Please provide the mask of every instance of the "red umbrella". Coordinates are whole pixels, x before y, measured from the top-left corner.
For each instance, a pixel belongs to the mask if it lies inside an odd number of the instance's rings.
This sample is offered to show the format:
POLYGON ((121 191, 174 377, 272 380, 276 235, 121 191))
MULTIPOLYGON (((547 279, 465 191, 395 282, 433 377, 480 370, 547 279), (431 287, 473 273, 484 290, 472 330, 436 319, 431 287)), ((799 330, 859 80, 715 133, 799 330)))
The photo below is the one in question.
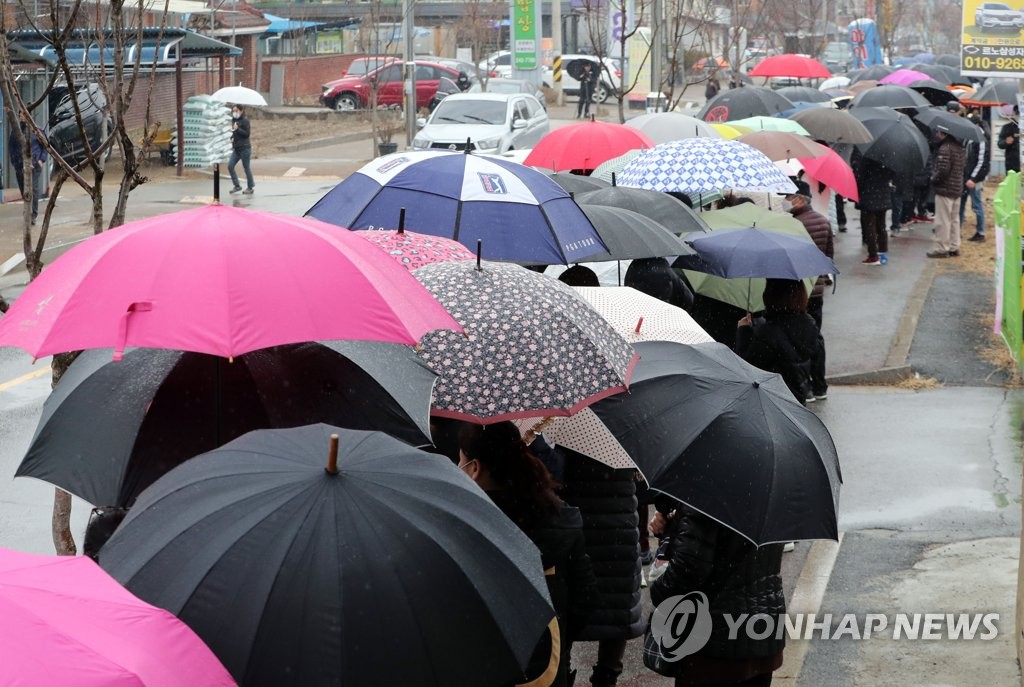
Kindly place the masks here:
POLYGON ((859 201, 859 193, 853 171, 843 158, 830 148, 818 145, 825 151, 822 156, 811 158, 799 158, 799 161, 807 174, 815 180, 821 182, 841 195, 845 198, 855 201, 859 201))
POLYGON ((541 140, 524 161, 525 165, 550 169, 554 171, 573 170, 593 170, 602 163, 632 150, 652 148, 655 144, 647 136, 637 129, 627 126, 596 121, 590 121, 556 129, 545 136, 541 140))
POLYGON ((794 54, 783 54, 775 56, 767 57, 749 72, 749 76, 762 77, 827 78, 832 76, 831 72, 820 62, 812 58, 794 54))

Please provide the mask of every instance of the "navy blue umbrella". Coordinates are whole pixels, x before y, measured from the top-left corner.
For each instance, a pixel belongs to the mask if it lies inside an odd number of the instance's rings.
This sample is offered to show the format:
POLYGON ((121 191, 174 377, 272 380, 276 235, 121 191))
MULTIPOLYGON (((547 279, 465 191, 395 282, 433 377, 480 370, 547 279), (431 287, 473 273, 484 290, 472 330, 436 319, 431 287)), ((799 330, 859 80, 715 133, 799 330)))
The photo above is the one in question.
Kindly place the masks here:
POLYGON ((675 266, 727 278, 772 278, 797 280, 816 275, 833 274, 839 273, 833 262, 821 252, 811 240, 753 227, 733 229, 725 229, 705 234, 688 236, 685 241, 697 252, 697 256, 681 256, 675 266))
POLYGON ((306 215, 353 230, 398 227, 400 208, 407 208, 405 223, 406 230, 453 239, 475 251, 481 239, 486 259, 539 264, 571 264, 608 250, 586 215, 563 188, 539 171, 508 160, 446 151, 411 151, 379 157, 345 179, 316 203, 306 215))

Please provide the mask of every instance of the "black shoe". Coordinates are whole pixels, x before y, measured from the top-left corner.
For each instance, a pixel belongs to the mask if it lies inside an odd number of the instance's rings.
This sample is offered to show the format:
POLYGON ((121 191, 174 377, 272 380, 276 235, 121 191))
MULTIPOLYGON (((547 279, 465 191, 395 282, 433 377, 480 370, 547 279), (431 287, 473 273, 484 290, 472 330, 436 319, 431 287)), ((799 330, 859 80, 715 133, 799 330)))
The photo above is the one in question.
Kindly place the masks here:
POLYGON ((236 186, 229 190, 230 194, 234 194, 242 191, 242 189, 240 186, 236 186))
POLYGON ((242 192, 245 195, 251 195, 255 192, 253 188, 248 188, 242 192))
POLYGON ((983 242, 987 239, 984 234, 977 233, 968 239, 968 241, 975 242, 983 242))
POLYGON ((847 229, 846 225, 839 225, 838 228, 838 232, 841 233, 846 233, 847 229))
POLYGON ((946 258, 950 256, 954 251, 944 251, 936 250, 926 253, 926 257, 931 258, 946 258))
POLYGON ((951 257, 959 257, 960 255, 960 251, 958 250, 952 250, 948 251, 948 256, 951 257))

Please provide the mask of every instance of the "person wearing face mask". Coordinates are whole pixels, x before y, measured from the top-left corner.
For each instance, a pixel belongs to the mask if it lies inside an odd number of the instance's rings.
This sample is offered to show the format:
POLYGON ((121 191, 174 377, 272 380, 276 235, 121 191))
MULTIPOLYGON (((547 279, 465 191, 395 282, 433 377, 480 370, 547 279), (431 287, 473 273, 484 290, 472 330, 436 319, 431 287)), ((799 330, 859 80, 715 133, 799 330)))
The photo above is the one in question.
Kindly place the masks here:
MULTIPOLYGON (((783 203, 789 205, 788 212, 801 222, 809 235, 819 249, 831 260, 834 256, 834 236, 828 219, 810 207, 811 190, 807 182, 797 179, 795 183, 797 187, 797 192, 786 196, 783 203)), ((811 360, 810 370, 811 392, 806 398, 807 403, 827 399, 827 384, 825 380, 825 346, 822 338, 811 360)), ((823 275, 818 278, 808 299, 807 312, 814 320, 820 336, 822 323, 824 294, 826 286, 831 283, 831 276, 823 275)))
POLYGON ((241 191, 247 195, 253 194, 255 185, 250 165, 251 151, 250 136, 251 132, 250 123, 241 106, 235 105, 232 109, 232 152, 229 162, 229 171, 233 186, 230 193, 237 193, 241 191), (236 170, 236 166, 240 160, 246 176, 247 186, 243 192, 236 170))
POLYGON ((525 677, 558 687, 570 684, 569 667, 572 639, 598 605, 597 584, 590 561, 586 553, 582 518, 578 509, 566 505, 555 493, 556 484, 547 469, 532 453, 521 437, 518 429, 511 421, 485 425, 467 424, 458 432, 459 468, 476 483, 505 515, 529 537, 539 550, 546 580, 557 618, 559 646, 557 669, 550 671, 552 642, 545 640, 535 653, 525 677), (544 672, 544 679, 537 678, 544 672))
POLYGON ((1019 121, 1019 109, 1017 105, 1014 105, 1012 111, 1013 113, 1008 122, 1002 126, 998 138, 998 147, 1004 151, 1005 159, 1005 168, 1007 172, 1012 171, 1020 172, 1020 155, 1019 132, 1018 119, 1019 121))

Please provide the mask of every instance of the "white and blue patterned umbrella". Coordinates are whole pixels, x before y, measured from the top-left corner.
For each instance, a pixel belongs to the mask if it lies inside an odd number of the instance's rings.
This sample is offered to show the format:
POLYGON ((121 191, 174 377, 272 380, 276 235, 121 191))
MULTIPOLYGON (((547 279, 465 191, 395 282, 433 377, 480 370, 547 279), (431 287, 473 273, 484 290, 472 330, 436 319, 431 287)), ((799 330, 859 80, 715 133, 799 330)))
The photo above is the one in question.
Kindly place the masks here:
POLYGON ((571 264, 607 250, 590 221, 565 190, 545 175, 529 167, 502 159, 445 151, 410 151, 379 157, 347 178, 318 201, 306 214, 326 222, 351 229, 396 228, 401 208, 406 208, 405 228, 411 231, 453 239, 475 251, 479 238, 486 259, 543 264, 571 264))
POLYGON ((735 140, 691 138, 661 144, 645 152, 627 164, 618 178, 619 185, 665 192, 708 193, 726 189, 774 193, 792 193, 797 189, 790 179, 765 155, 751 146, 735 140))

